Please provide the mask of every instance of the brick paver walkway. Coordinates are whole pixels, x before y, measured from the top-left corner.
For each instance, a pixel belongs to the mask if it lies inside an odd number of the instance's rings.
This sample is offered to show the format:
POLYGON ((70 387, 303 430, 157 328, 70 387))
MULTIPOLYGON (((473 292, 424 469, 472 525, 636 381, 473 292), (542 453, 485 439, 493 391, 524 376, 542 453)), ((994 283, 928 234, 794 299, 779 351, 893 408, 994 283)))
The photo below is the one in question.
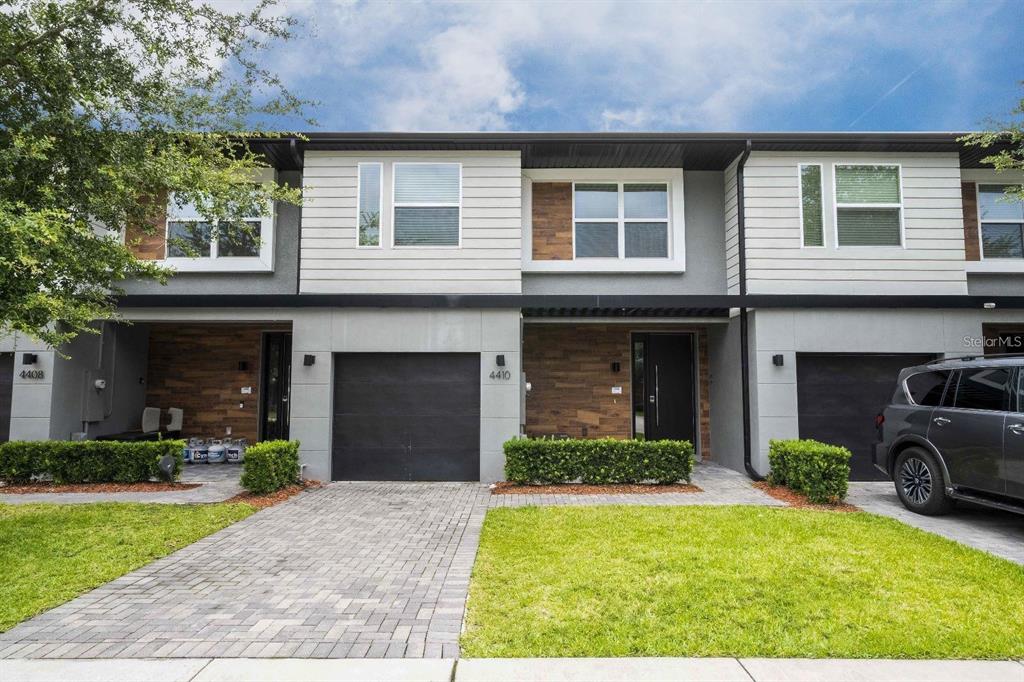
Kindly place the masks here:
POLYGON ((263 511, 22 624, 0 636, 0 658, 287 657, 455 657, 468 585, 489 494, 486 485, 453 483, 335 483, 263 511))

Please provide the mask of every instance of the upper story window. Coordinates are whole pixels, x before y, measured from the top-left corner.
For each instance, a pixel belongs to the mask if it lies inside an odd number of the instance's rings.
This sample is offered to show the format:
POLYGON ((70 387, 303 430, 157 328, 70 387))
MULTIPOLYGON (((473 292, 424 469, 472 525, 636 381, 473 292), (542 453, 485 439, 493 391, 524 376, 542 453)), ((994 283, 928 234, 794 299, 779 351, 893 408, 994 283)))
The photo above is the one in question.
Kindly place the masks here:
POLYGON ((383 185, 383 165, 379 163, 358 163, 358 246, 379 247, 381 234, 381 213, 383 185))
POLYGON ((575 182, 573 192, 574 258, 669 258, 669 200, 668 185, 664 183, 637 183, 575 182))
POLYGON ((1024 201, 1013 201, 1005 194, 1006 186, 998 185, 978 185, 978 208, 982 242, 982 256, 987 259, 1024 258, 1024 201))
POLYGON ((824 222, 822 180, 822 166, 818 164, 803 164, 799 165, 801 193, 800 213, 801 217, 803 245, 814 247, 824 246, 824 222))
POLYGON ((834 169, 834 190, 836 213, 836 234, 838 246, 902 246, 902 204, 900 170, 899 165, 835 164, 834 169))
POLYGON ((459 247, 461 238, 461 182, 462 168, 460 163, 446 163, 396 162, 393 166, 393 246, 459 247))
POLYGON ((251 215, 243 216, 232 222, 209 220, 201 215, 193 204, 178 205, 173 196, 168 206, 166 226, 166 263, 181 271, 263 271, 272 270, 273 216, 251 215))

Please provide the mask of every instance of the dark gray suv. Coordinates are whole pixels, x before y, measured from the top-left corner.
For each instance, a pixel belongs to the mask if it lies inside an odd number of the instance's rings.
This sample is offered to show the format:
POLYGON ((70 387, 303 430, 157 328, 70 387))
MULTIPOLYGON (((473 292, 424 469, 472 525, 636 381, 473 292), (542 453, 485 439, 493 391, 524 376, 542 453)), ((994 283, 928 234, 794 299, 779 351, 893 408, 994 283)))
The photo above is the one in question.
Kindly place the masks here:
POLYGON ((955 500, 962 500, 1024 514, 1024 357, 1007 358, 967 358, 943 360, 902 370, 891 402, 876 419, 880 438, 874 449, 874 464, 894 481, 898 497, 909 510, 934 516, 949 511, 955 500))

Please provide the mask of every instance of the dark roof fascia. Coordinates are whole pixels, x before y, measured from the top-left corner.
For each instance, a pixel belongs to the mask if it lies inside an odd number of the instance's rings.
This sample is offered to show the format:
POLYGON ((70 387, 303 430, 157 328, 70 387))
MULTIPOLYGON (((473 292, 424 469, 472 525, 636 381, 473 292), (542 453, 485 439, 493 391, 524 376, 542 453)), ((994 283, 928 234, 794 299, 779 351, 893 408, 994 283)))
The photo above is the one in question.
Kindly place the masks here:
POLYGON ((296 308, 318 307, 443 308, 500 308, 581 310, 642 308, 649 309, 807 308, 862 309, 866 308, 982 309, 993 303, 996 309, 1024 309, 1024 296, 951 296, 917 295, 878 296, 858 295, 775 295, 771 294, 727 295, 554 295, 480 294, 457 295, 395 294, 339 294, 197 295, 154 294, 122 296, 117 301, 121 308, 174 307, 213 308, 242 308, 265 307, 296 308))

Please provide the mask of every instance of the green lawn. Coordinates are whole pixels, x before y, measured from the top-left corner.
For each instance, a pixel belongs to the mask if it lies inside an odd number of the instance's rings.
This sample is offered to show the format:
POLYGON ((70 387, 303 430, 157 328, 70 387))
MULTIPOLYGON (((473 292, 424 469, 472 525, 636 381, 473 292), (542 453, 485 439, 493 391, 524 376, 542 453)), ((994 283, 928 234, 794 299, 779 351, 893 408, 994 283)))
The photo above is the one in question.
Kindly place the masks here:
POLYGON ((472 657, 691 656, 963 658, 1019 658, 1024 656, 1024 568, 889 519, 869 514, 746 507, 531 507, 493 509, 488 513, 472 579, 463 654, 472 657))
POLYGON ((27 505, 0 505, 0 633, 20 622, 178 549, 250 515, 255 510, 247 504, 174 505, 105 503, 72 505, 35 504, 27 505))

